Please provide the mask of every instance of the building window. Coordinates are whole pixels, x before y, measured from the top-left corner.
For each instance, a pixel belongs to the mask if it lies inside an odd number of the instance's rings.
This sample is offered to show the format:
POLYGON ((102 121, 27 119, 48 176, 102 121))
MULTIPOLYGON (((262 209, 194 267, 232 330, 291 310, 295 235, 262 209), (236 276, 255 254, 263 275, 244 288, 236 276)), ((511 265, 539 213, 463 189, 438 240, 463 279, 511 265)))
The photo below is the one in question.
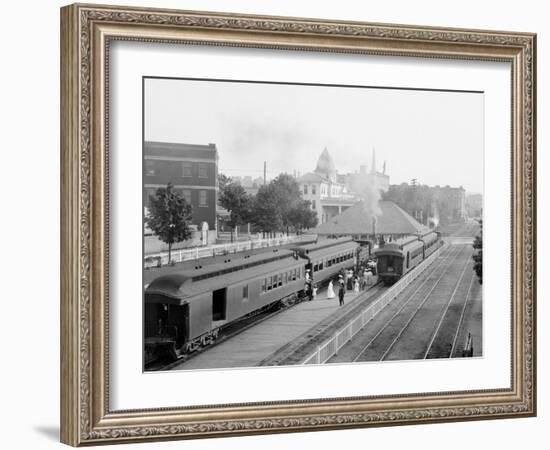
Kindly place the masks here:
POLYGON ((148 176, 154 176, 155 174, 155 162, 151 160, 146 160, 145 163, 145 175, 148 176))
POLYGON ((191 204, 192 200, 192 197, 191 190, 185 189, 181 191, 184 198, 188 204, 191 204))
POLYGON ((304 194, 308 194, 308 185, 304 185, 303 190, 303 192, 304 194))
POLYGON ((182 166, 183 174, 182 172, 183 177, 192 177, 192 162, 184 162, 183 161, 182 166))
POLYGON ((205 190, 200 190, 199 193, 199 206, 202 207, 206 207, 208 206, 207 195, 207 191, 205 190))
POLYGON ((312 209, 315 210, 316 208, 316 201, 314 200, 312 200, 312 209))
POLYGON ((312 195, 316 195, 316 185, 312 185, 312 195))
POLYGON ((208 176, 207 168, 207 164, 205 163, 199 163, 198 167, 199 171, 199 178, 207 178, 208 176))

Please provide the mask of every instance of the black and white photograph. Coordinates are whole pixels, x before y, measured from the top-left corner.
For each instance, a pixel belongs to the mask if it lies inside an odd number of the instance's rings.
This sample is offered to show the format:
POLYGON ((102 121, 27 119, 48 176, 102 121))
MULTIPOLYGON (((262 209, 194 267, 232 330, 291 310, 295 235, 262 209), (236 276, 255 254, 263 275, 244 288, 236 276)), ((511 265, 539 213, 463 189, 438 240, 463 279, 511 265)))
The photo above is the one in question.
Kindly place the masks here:
POLYGON ((145 371, 217 369, 483 357, 482 236, 483 212, 484 92, 477 91, 199 79, 143 77, 143 362, 145 371))

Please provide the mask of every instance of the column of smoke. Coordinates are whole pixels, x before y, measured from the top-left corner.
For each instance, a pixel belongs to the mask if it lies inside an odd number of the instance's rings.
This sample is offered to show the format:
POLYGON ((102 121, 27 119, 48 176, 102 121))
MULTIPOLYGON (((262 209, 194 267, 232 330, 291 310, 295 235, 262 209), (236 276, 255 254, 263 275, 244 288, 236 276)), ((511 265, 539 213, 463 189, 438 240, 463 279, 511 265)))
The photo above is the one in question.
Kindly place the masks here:
POLYGON ((434 203, 434 208, 433 206, 434 214, 433 216, 429 218, 429 223, 430 221, 433 225, 433 228, 437 228, 439 224, 440 221, 438 207, 437 208, 437 203, 434 203))
POLYGON ((379 203, 381 199, 380 191, 375 175, 355 178, 355 186, 352 186, 353 191, 357 193, 361 200, 365 214, 369 217, 372 222, 373 233, 376 226, 377 218, 382 214, 379 203))

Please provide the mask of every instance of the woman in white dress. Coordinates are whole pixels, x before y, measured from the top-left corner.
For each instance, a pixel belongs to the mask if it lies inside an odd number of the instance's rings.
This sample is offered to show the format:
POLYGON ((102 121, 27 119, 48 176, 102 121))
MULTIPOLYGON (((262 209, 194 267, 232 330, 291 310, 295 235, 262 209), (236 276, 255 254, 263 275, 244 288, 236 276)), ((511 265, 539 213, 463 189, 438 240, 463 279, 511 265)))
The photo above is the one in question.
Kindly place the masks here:
POLYGON ((333 287, 333 282, 334 281, 330 280, 327 291, 327 297, 328 299, 332 299, 336 297, 333 287))
POLYGON ((354 293, 359 293, 359 280, 356 278, 354 282, 354 293))

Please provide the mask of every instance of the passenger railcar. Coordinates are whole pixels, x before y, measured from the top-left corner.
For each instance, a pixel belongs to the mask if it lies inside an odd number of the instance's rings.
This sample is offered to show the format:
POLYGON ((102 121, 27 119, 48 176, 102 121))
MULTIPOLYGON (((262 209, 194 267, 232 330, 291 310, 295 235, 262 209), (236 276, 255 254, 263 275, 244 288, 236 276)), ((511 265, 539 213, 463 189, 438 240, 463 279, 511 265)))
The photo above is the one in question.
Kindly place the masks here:
POLYGON ((148 286, 145 293, 145 354, 153 353, 159 346, 159 340, 173 342, 173 348, 169 348, 170 353, 190 352, 213 341, 217 336, 216 330, 230 322, 262 308, 274 301, 296 292, 303 286, 304 266, 293 250, 276 250, 225 263, 213 264, 202 268, 159 277, 148 286))
POLYGON ((324 281, 338 274, 341 270, 353 267, 357 264, 357 260, 359 253, 360 245, 348 238, 342 238, 338 239, 330 239, 322 240, 317 243, 294 248, 299 256, 306 260, 305 268, 310 271, 314 282, 319 283, 324 281))
POLYGON ((263 310, 278 302, 296 298, 303 293, 306 270, 310 269, 314 282, 321 282, 342 270, 354 266, 358 244, 348 239, 323 241, 290 249, 277 249, 225 262, 203 266, 198 265, 194 268, 156 278, 148 286, 145 292, 145 364, 160 357, 174 359, 183 354, 192 352, 216 339, 221 328, 235 321, 263 310))
POLYGON ((375 252, 377 259, 377 270, 379 278, 383 281, 385 285, 390 285, 394 283, 406 273, 421 262, 424 257, 424 247, 422 242, 418 240, 418 236, 411 236, 387 243, 375 252))
POLYGON ((375 254, 377 259, 377 269, 379 277, 385 285, 391 285, 416 266, 435 251, 442 243, 440 234, 430 230, 400 239, 387 243, 382 247, 376 250, 375 254))
POLYGON ((418 236, 419 240, 423 242, 424 246, 424 258, 428 257, 432 253, 438 248, 441 243, 439 233, 431 230, 420 233, 418 236))

